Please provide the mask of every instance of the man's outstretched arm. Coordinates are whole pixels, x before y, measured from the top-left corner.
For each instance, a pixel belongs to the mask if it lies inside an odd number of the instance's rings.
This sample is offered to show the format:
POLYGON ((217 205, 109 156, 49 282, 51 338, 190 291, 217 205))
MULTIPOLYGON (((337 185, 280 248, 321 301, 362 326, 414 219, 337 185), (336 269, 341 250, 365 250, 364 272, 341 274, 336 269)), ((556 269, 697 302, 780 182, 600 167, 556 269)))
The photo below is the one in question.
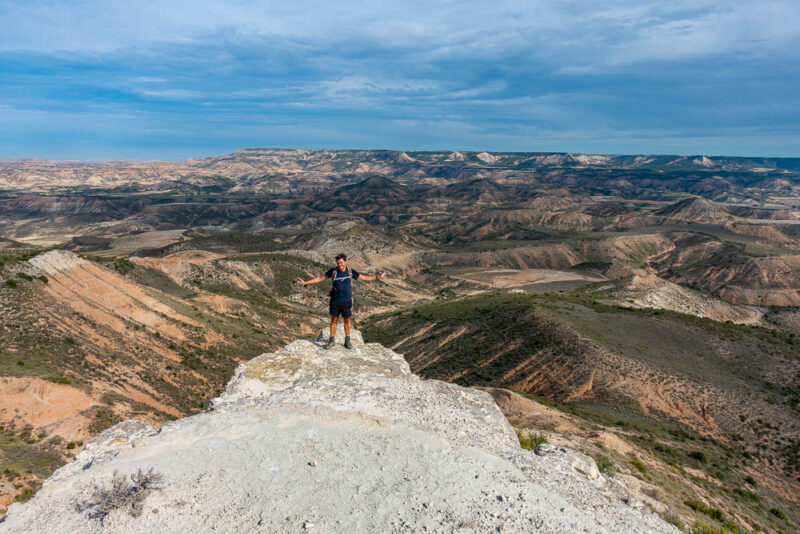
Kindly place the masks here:
POLYGON ((317 277, 311 279, 307 281, 302 280, 299 276, 296 280, 297 283, 303 285, 315 284, 326 280, 327 278, 325 274, 324 274, 317 277))
POLYGON ((363 274, 359 274, 359 276, 358 280, 375 281, 384 279, 386 275, 385 272, 378 275, 376 276, 363 274))

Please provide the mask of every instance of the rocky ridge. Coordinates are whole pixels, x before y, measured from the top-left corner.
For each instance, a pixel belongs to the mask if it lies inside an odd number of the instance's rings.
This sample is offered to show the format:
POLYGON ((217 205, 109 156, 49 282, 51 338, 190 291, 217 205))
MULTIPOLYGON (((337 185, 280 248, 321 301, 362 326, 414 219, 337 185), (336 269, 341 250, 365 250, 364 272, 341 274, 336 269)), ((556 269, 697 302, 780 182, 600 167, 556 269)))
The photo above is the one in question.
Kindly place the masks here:
MULTIPOLYGON (((340 331, 337 347, 327 351, 313 341, 296 340, 277 352, 259 356, 239 366, 223 394, 202 414, 166 423, 158 430, 138 421, 121 422, 90 441, 74 461, 55 472, 29 503, 12 505, 0 528, 4 532, 192 532, 213 530, 267 532, 375 532, 678 532, 675 528, 641 507, 641 502, 621 484, 600 474, 592 458, 563 448, 543 445, 531 452, 520 448, 513 430, 488 393, 434 380, 421 380, 411 372, 402 356, 378 344, 364 344, 359 333, 354 331, 355 350, 342 349, 340 331), (97 498, 115 477, 134 475, 138 470, 158 474, 159 482, 136 507, 100 505, 97 498)), ((119 492, 136 491, 123 484, 119 492)))

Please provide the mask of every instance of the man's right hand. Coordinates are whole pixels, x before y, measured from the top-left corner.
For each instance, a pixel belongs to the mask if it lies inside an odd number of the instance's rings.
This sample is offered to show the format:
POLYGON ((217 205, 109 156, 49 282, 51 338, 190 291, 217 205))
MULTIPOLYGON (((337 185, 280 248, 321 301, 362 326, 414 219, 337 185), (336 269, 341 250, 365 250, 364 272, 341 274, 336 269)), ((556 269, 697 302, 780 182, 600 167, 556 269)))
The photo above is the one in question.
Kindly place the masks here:
POLYGON ((305 285, 305 281, 298 277, 295 282, 301 285, 305 285))

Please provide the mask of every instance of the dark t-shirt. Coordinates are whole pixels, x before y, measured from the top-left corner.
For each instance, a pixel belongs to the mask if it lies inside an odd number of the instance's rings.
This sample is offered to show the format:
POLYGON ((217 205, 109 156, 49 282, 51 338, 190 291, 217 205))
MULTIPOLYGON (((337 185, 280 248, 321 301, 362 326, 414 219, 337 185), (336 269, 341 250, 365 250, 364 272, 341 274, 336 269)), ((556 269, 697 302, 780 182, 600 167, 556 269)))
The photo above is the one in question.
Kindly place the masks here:
POLYGON ((343 271, 339 271, 338 268, 330 268, 325 274, 326 279, 330 279, 336 276, 335 280, 332 283, 331 300, 334 302, 343 302, 352 300, 352 286, 350 276, 351 275, 353 280, 359 279, 360 274, 355 270, 348 267, 343 271), (350 275, 347 274, 349 269, 350 275))

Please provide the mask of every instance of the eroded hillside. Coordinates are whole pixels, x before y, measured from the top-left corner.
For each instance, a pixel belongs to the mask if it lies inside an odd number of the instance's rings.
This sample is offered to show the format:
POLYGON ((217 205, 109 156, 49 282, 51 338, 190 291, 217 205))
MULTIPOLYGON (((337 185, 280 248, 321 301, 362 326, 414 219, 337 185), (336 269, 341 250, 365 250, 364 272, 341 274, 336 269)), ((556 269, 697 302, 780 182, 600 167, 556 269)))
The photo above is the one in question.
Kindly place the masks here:
MULTIPOLYGON (((0 375, 3 466, 2 504, 32 491, 40 480, 79 450, 89 437, 118 421, 134 416, 155 425, 205 408, 210 397, 219 393, 238 362, 283 343, 290 337, 309 333, 321 320, 326 289, 322 285, 302 290, 292 282, 298 276, 309 278, 325 271, 325 266, 299 256, 283 253, 223 253, 188 249, 163 256, 107 259, 81 256, 68 251, 32 252, 16 257, 6 255, 0 292, 0 375)), ((418 297, 408 287, 359 287, 360 310, 418 297)))
POLYGON ((567 411, 578 437, 597 432, 618 449, 590 449, 633 468, 633 475, 664 492, 664 500, 686 520, 704 521, 720 529, 790 531, 798 485, 798 337, 800 333, 800 168, 794 159, 510 153, 353 151, 246 149, 224 156, 178 163, 142 162, 64 163, 22 160, 0 162, 0 395, 3 399, 0 468, 1 503, 29 498, 40 480, 79 451, 88 438, 122 418, 134 416, 154 424, 201 410, 225 383, 236 364, 313 330, 325 321, 327 284, 299 288, 292 280, 322 274, 340 251, 351 255, 351 266, 368 273, 387 272, 384 284, 356 283, 356 325, 405 353, 414 369, 425 375, 464 384, 512 388, 567 411), (627 449, 632 446, 652 480, 637 472, 627 449))
MULTIPOLYGON (((576 410, 583 418, 624 435, 633 432, 637 445, 655 457, 657 467, 675 477, 688 470, 701 470, 706 481, 718 490, 710 493, 725 502, 729 501, 724 489, 745 485, 748 477, 764 490, 764 502, 781 503, 783 509, 800 494, 800 391, 797 387, 800 365, 795 337, 758 327, 717 322, 659 310, 638 310, 606 305, 595 299, 602 294, 590 287, 569 292, 538 295, 497 293, 418 306, 411 309, 373 317, 364 334, 405 354, 413 370, 423 376, 474 386, 504 387, 558 402, 566 410, 576 410), (702 463, 691 456, 697 450, 704 451, 702 463)), ((752 528, 768 515, 763 508, 742 522, 752 528)))

